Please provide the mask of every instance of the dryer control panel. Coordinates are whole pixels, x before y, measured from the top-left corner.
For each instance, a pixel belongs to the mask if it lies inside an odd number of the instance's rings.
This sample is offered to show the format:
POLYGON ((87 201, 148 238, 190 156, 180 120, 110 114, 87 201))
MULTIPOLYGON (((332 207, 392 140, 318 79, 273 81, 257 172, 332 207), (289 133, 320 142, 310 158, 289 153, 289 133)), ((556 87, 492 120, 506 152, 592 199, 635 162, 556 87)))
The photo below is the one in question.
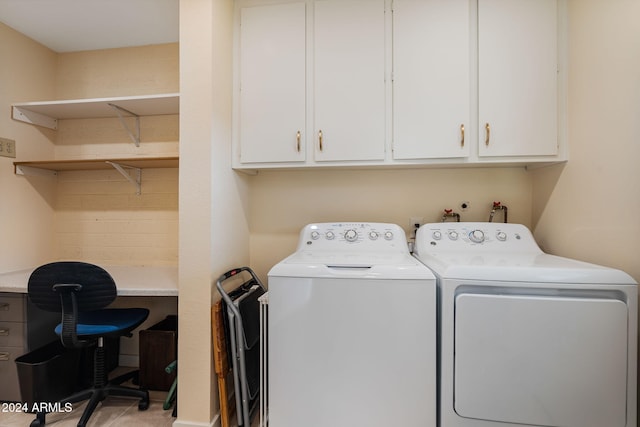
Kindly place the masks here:
POLYGON ((351 252, 358 251, 397 251, 408 252, 405 231, 396 224, 384 223, 371 223, 337 222, 335 223, 316 223, 305 226, 301 232, 297 250, 312 251, 318 250, 345 251, 351 252))
POLYGON ((447 222, 424 224, 418 229, 416 236, 415 253, 431 253, 455 250, 464 251, 496 251, 541 252, 533 236, 527 227, 520 224, 472 222, 447 222))

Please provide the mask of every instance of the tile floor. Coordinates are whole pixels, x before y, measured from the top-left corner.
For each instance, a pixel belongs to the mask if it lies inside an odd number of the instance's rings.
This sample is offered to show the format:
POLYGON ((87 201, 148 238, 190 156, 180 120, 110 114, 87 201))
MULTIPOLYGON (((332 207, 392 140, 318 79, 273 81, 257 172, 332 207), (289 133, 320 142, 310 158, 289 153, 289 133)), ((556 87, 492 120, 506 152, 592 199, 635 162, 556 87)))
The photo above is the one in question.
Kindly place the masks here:
MULTIPOLYGON (((156 399, 152 395, 150 405, 146 411, 138 411, 137 400, 122 398, 108 398, 100 404, 88 422, 87 427, 105 427, 126 426, 149 427, 170 427, 175 419, 171 415, 173 410, 163 410, 163 397, 156 399)), ((46 425, 58 427, 75 427, 81 415, 86 402, 74 406, 74 410, 69 413, 54 413, 46 415, 46 425)), ((0 427, 27 427, 35 417, 34 414, 0 412, 0 427)))
MULTIPOLYGON (((148 427, 171 427, 175 420, 172 416, 172 409, 164 410, 163 405, 168 393, 166 392, 149 390, 150 402, 149 408, 144 411, 138 411, 138 399, 109 397, 100 404, 90 418, 87 427, 106 427, 125 426, 148 427)), ((76 427, 86 405, 86 401, 74 405, 72 411, 46 414, 46 426, 65 427, 76 427)), ((0 427, 28 427, 35 418, 35 413, 6 412, 12 407, 0 403, 0 427)), ((127 372, 132 368, 117 367, 110 375, 111 378, 127 372)), ((135 387, 130 381, 125 386, 135 387)))
MULTIPOLYGON (((172 408, 164 410, 163 405, 168 393, 166 392, 149 390, 150 402, 149 408, 144 411, 138 411, 138 400, 123 398, 109 397, 99 404, 96 410, 87 423, 87 427, 125 427, 129 426, 142 427, 171 427, 176 418, 172 417, 172 408)), ((86 401, 74 405, 73 411, 47 414, 46 419, 46 426, 57 427, 76 427, 86 405, 86 401)), ((6 412, 9 408, 0 403, 0 427, 28 427, 35 418, 35 413, 6 412)), ((109 376, 113 377, 125 373, 131 368, 118 367, 109 376)), ((255 413, 250 427, 259 427, 259 414, 255 413)), ((229 421, 232 427, 237 425, 234 415, 229 421)), ((133 386, 130 382, 123 385, 133 386)))
MULTIPOLYGON (((175 420, 172 416, 172 408, 168 410, 163 410, 163 405, 167 392, 150 391, 150 407, 145 411, 138 411, 137 400, 131 399, 109 397, 100 404, 88 422, 87 427, 125 427, 129 426, 142 427, 171 427, 175 420)), ((47 414, 46 419, 46 426, 57 427, 75 427, 84 409, 86 402, 82 402, 74 406, 74 410, 70 413, 47 414)), ((8 413, 0 411, 0 427, 28 427, 35 417, 34 413, 8 413)), ((251 427, 259 427, 259 417, 257 413, 251 423, 251 427)), ((235 416, 230 421, 231 426, 236 426, 235 416)))

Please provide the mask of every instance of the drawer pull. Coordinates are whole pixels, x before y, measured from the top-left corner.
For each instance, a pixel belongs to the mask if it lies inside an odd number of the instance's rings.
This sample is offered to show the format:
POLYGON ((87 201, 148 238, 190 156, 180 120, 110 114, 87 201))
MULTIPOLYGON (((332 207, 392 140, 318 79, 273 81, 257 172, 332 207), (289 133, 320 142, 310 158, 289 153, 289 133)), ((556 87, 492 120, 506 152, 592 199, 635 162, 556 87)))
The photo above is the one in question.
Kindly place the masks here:
POLYGON ((10 307, 10 303, 0 303, 0 311, 9 311, 10 307))
POLYGON ((461 140, 460 143, 461 147, 464 147, 465 143, 465 128, 464 124, 461 124, 460 127, 461 136, 461 140))
POLYGON ((10 334, 10 329, 6 328, 7 329, 3 328, 4 329, 0 329, 0 336, 9 336, 10 334))
POLYGON ((0 361, 9 361, 10 355, 10 353, 8 352, 0 352, 0 361))
POLYGON ((297 152, 300 152, 301 146, 301 132, 299 131, 297 131, 296 138, 296 146, 297 152))
POLYGON ((319 151, 322 152, 323 150, 323 134, 322 130, 319 130, 318 134, 319 146, 319 151))

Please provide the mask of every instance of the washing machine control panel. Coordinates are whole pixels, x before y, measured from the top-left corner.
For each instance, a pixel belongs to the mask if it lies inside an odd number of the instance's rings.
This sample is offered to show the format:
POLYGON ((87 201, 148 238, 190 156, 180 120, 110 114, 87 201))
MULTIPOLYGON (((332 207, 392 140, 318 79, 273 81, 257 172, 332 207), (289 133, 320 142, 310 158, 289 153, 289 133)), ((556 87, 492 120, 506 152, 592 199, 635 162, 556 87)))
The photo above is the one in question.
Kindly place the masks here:
POLYGON ((533 250, 540 250, 528 228, 520 224, 465 222, 447 222, 445 223, 434 223, 421 225, 416 234, 416 251, 435 252, 449 250, 533 250))
POLYGON ((355 247, 359 250, 382 250, 402 248, 406 251, 406 236, 404 230, 396 224, 382 223, 361 223, 346 222, 342 223, 317 223, 306 225, 300 233, 299 248, 306 250, 333 250, 337 251, 344 250, 353 251, 355 247))

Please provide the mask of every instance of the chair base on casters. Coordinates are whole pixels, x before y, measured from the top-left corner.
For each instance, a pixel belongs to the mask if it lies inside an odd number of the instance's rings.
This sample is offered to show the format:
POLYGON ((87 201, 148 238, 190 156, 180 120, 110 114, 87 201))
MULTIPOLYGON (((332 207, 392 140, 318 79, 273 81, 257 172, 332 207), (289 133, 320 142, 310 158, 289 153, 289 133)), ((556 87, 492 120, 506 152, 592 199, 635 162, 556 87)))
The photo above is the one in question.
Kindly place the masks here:
MULTIPOLYGON (((60 401, 60 403, 63 407, 66 403, 74 403, 89 400, 77 425, 79 427, 85 427, 91 415, 92 415, 98 404, 108 396, 127 397, 139 398, 138 409, 142 411, 148 409, 149 405, 149 395, 147 390, 127 387, 118 384, 137 375, 137 371, 129 373, 120 376, 113 381, 103 387, 87 389, 72 395, 60 401)), ((31 422, 30 427, 40 427, 45 425, 45 420, 46 412, 38 412, 35 419, 31 422)))

